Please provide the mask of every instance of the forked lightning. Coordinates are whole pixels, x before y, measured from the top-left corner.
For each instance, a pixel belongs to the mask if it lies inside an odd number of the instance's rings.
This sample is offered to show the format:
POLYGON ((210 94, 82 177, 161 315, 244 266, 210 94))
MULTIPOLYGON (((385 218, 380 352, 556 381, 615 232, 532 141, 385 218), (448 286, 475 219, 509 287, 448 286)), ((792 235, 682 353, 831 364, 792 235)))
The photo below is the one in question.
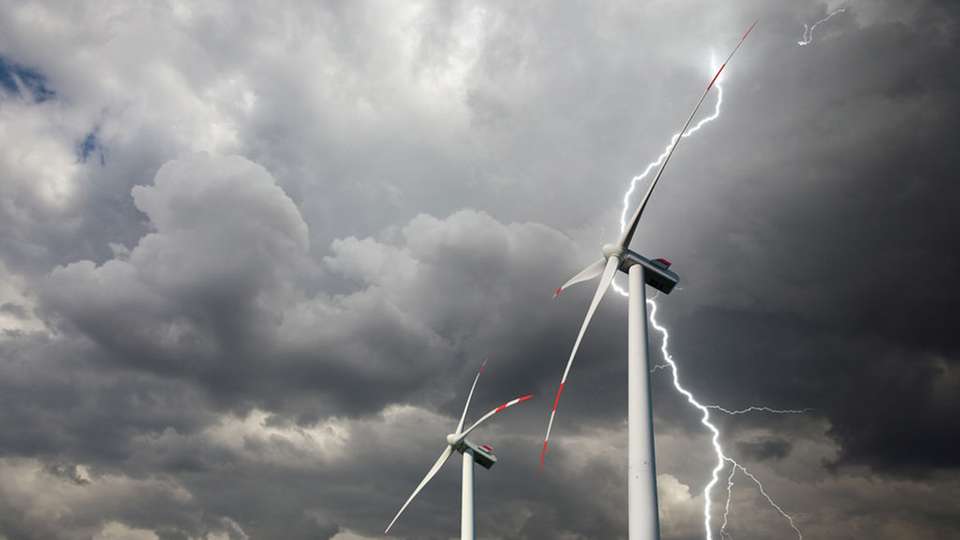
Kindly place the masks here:
MULTIPOLYGON (((719 480, 719 474, 729 462, 730 473, 727 479, 727 498, 724 506, 723 519, 720 529, 721 538, 730 536, 727 530, 735 473, 739 470, 757 485, 761 494, 778 513, 787 520, 790 525, 802 540, 802 534, 795 524, 793 518, 788 514, 768 495, 760 481, 742 465, 725 454, 720 439, 720 432, 710 419, 710 409, 724 414, 737 415, 753 412, 764 412, 774 414, 803 414, 811 409, 776 409, 764 406, 752 406, 737 410, 729 409, 716 405, 702 405, 693 394, 684 388, 680 383, 678 368, 668 351, 669 334, 666 328, 658 323, 656 316, 657 305, 654 298, 646 300, 650 310, 650 325, 662 335, 661 355, 664 362, 653 366, 651 372, 670 367, 675 390, 686 398, 689 404, 701 411, 701 422, 712 434, 711 441, 717 461, 711 473, 711 477, 704 490, 704 521, 705 539, 712 540, 711 514, 712 498, 712 490, 719 480)), ((674 134, 665 150, 638 175, 633 177, 624 196, 620 220, 621 233, 627 226, 627 214, 632 196, 639 182, 643 181, 655 167, 661 166, 679 137, 686 138, 694 134, 706 125, 720 117, 723 100, 723 88, 719 77, 716 82, 717 96, 713 113, 703 118, 687 131, 674 134)), ((805 28, 804 37, 812 40, 812 29, 843 9, 829 15, 809 28, 805 28)), ((627 297, 627 292, 614 282, 613 288, 623 296, 627 297)), ((716 69, 715 62, 711 61, 711 70, 716 69)))

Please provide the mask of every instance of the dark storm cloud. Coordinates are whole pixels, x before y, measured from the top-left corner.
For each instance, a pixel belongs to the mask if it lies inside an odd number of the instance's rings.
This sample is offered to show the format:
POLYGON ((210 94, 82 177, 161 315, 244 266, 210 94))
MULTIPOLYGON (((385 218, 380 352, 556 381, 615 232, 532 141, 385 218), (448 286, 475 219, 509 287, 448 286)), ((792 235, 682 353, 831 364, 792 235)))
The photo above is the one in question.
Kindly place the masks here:
POLYGON ((25 319, 29 317, 28 311, 24 306, 10 302, 4 302, 0 307, 0 312, 2 312, 13 316, 19 319, 25 319))
MULTIPOLYGON (((805 47, 796 47, 803 25, 824 16, 829 6, 815 2, 546 5, 491 3, 274 5, 70 8, 37 2, 0 9, 0 81, 6 92, 0 111, 0 322, 0 477, 0 528, 8 538, 374 538, 441 448, 480 360, 491 355, 471 416, 528 390, 538 395, 479 434, 502 458, 496 469, 478 473, 478 528, 495 538, 615 538, 623 535, 624 302, 613 296, 602 306, 586 339, 559 412, 547 471, 533 474, 553 390, 591 292, 588 285, 551 303, 551 289, 598 255, 599 244, 613 238, 624 184, 659 152, 708 75, 710 49, 720 55, 758 15, 762 24, 727 72, 722 118, 682 145, 634 244, 646 254, 669 256, 682 276, 682 289, 659 299, 683 381, 709 404, 815 409, 801 417, 719 417, 727 449, 752 469, 813 537, 940 538, 956 535, 956 436, 947 428, 959 412, 953 275, 960 269, 953 243, 957 158, 949 145, 957 108, 957 8, 950 4, 851 3, 805 47), (42 101, 9 89, 14 75, 57 91, 42 101)), ((699 420, 661 371, 654 377, 664 530, 669 538, 701 538, 702 490, 713 464, 699 420)), ((445 538, 456 529, 457 467, 449 464, 398 524, 400 537, 445 538)), ((791 534, 742 478, 735 491, 733 533, 740 539, 791 534)))
POLYGON ((103 371, 95 360, 101 352, 80 340, 52 340, 27 335, 16 340, 6 340, 0 347, 3 353, 3 408, 1 414, 6 428, 0 435, 6 454, 71 459, 104 465, 128 455, 132 434, 161 431, 167 427, 189 433, 210 421, 203 398, 193 389, 171 380, 160 380, 150 376, 126 371, 103 371))
MULTIPOLYGON (((526 331, 539 341, 558 313, 535 307, 560 274, 549 266, 552 253, 563 259, 572 250, 567 239, 544 227, 530 224, 502 225, 484 214, 465 210, 443 221, 420 215, 399 231, 395 242, 350 238, 335 242, 321 267, 306 257, 307 231, 296 208, 264 169, 239 158, 212 158, 200 155, 166 164, 159 171, 154 186, 134 189, 134 198, 155 231, 142 238, 130 253, 98 266, 87 260, 54 269, 44 286, 43 305, 50 321, 66 332, 90 337, 105 354, 104 360, 162 375, 196 380, 223 399, 254 397, 281 406, 284 400, 296 401, 295 392, 323 392, 350 411, 376 410, 413 389, 421 389, 426 376, 458 354, 473 352, 474 363, 503 335, 515 329, 490 315, 519 300, 512 291, 521 290, 527 299, 526 331), (355 291, 344 295, 308 297, 298 286, 302 276, 327 271, 350 281, 355 291), (274 383, 285 390, 276 396, 274 383), (357 342, 354 336, 370 336, 357 342)), ((500 353, 509 358, 518 353, 508 349, 500 353)))
POLYGON ((782 439, 771 438, 753 441, 737 441, 736 448, 740 454, 752 460, 759 460, 757 461, 772 459, 777 460, 785 458, 789 455, 791 448, 789 441, 782 439))

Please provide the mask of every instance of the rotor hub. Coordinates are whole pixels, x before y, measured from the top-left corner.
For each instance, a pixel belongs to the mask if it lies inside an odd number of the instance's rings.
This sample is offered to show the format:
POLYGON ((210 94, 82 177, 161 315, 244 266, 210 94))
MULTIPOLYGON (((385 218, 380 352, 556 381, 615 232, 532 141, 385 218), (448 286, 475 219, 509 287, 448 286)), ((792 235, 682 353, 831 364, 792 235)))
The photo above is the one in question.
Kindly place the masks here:
POLYGON ((607 244, 602 247, 603 254, 606 258, 615 257, 619 257, 623 254, 624 250, 621 246, 614 244, 607 244))

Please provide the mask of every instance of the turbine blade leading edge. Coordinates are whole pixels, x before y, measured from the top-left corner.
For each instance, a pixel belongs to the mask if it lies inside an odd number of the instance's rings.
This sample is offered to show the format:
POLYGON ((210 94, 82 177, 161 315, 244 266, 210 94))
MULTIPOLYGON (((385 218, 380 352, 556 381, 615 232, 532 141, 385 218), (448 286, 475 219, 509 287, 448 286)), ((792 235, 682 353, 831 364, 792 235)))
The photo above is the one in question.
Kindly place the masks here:
POLYGON ((495 408, 487 413, 470 426, 470 427, 461 433, 458 433, 458 438, 461 440, 467 436, 471 432, 491 417, 500 412, 508 408, 533 398, 533 394, 527 394, 514 399, 503 404, 495 408))
POLYGON ((456 429, 453 433, 459 433, 463 427, 466 415, 467 414, 471 399, 478 381, 479 377, 483 372, 488 359, 484 359, 476 375, 469 393, 461 416, 456 429))
POLYGON ((584 334, 599 304, 612 282, 620 264, 619 258, 610 256, 607 260, 605 268, 599 284, 585 317, 562 376, 560 384, 557 390, 554 404, 550 416, 540 458, 541 466, 543 465, 547 451, 549 438, 561 395, 573 362, 584 334))
POLYGON ((651 182, 640 204, 628 223, 619 244, 622 248, 627 249, 635 233, 640 218, 649 200, 651 195, 673 154, 697 113, 703 102, 729 61, 740 48, 758 22, 756 20, 742 36, 736 46, 730 53, 711 80, 684 124, 680 132, 676 135, 672 145, 654 178, 651 182))
POLYGON ((403 505, 383 533, 387 534, 391 528, 409 504, 422 489, 435 475, 448 459, 453 451, 453 447, 448 445, 420 483, 403 505))

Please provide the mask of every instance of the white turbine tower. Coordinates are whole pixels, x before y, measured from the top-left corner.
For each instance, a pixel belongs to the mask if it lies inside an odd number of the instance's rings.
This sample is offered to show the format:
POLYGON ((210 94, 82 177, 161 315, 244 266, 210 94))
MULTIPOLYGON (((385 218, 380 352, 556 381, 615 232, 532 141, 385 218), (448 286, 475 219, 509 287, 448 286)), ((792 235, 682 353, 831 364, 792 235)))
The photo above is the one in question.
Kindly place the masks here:
POLYGON ((489 445, 477 445, 465 438, 484 422, 501 411, 532 398, 532 394, 528 394, 504 403, 488 412, 466 429, 463 427, 473 393, 479 377, 483 372, 486 361, 484 361, 477 373, 469 393, 461 416, 455 431, 446 436, 446 446, 442 453, 384 531, 387 533, 410 503, 446 462, 455 450, 463 455, 462 475, 461 540, 473 540, 475 534, 474 521, 473 474, 474 462, 489 470, 497 461, 489 445))
POLYGON ((641 216, 666 166, 709 92, 727 64, 738 50, 757 23, 753 22, 713 77, 680 131, 674 138, 672 145, 618 243, 603 245, 603 257, 580 272, 555 291, 555 296, 574 284, 600 277, 600 281, 574 344, 557 390, 541 452, 541 466, 547 453, 549 438, 559 401, 573 362, 585 332, 601 300, 611 285, 618 270, 628 273, 629 291, 628 320, 628 523, 630 540, 656 540, 660 538, 658 511, 652 414, 649 372, 645 283, 668 295, 679 280, 678 275, 669 270, 670 262, 665 259, 651 260, 628 249, 641 216))

